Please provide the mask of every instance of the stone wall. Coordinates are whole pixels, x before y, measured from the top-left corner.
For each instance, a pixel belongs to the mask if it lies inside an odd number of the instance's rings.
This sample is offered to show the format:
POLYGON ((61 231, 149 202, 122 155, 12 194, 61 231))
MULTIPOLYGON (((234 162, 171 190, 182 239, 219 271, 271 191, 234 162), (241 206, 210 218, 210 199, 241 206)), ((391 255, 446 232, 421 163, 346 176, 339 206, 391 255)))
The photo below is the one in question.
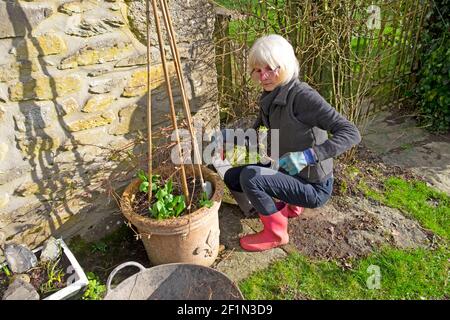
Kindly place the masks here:
MULTIPOLYGON (((52 0, 32 1, 0 0, 0 241, 21 241, 35 247, 50 234, 69 236, 79 233, 94 236, 104 233, 120 215, 116 203, 107 190, 119 192, 130 179, 134 172, 124 172, 123 157, 117 150, 126 150, 130 143, 146 133, 146 53, 145 2, 141 0, 80 0, 76 1, 52 0)), ((211 127, 218 125, 217 91, 213 41, 214 15, 212 5, 205 0, 170 0, 169 5, 176 33, 192 111, 211 127)), ((167 124, 169 108, 154 26, 151 41, 152 114, 154 129, 167 124)), ((174 90, 177 107, 182 103, 177 84, 174 90)), ((174 74, 173 62, 168 67, 173 78, 174 74)), ((164 45, 170 57, 168 43, 164 45)))

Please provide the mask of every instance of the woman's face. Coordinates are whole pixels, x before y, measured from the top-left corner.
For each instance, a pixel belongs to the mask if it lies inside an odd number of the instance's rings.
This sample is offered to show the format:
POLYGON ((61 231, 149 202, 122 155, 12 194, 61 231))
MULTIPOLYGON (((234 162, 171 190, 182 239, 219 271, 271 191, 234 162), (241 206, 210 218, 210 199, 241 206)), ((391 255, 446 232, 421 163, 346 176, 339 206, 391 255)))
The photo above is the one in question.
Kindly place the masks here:
POLYGON ((252 78, 255 82, 259 82, 265 91, 272 91, 281 83, 280 74, 280 69, 281 68, 277 67, 273 69, 267 65, 258 65, 252 70, 251 74, 252 78))

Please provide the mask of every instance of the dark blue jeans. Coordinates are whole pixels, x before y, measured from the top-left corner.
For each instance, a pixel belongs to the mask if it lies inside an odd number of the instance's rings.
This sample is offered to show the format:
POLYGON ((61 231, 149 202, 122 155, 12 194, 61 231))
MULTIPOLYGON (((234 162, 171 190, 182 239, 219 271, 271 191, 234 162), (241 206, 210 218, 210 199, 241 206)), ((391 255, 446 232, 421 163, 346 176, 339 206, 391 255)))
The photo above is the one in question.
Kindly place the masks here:
POLYGON ((331 196, 333 184, 333 179, 332 177, 321 183, 310 183, 297 176, 290 176, 287 172, 282 169, 275 171, 262 164, 252 164, 229 169, 225 174, 224 181, 230 190, 240 192, 244 192, 256 210, 263 215, 269 215, 275 213, 277 210, 272 197, 290 204, 308 208, 314 208, 319 207, 325 204, 331 196))

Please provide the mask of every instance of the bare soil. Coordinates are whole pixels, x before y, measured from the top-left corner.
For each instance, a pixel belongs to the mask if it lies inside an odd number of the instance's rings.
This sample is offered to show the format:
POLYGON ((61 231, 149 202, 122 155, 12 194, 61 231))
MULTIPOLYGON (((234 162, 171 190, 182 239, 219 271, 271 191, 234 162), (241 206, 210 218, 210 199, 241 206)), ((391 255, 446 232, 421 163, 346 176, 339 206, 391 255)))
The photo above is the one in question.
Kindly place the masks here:
POLYGON ((397 176, 407 180, 413 179, 421 180, 409 170, 383 164, 380 159, 361 145, 356 151, 356 160, 347 165, 339 161, 335 163, 335 175, 333 197, 325 206, 315 209, 306 209, 302 215, 289 221, 289 227, 290 243, 295 246, 298 250, 309 257, 328 260, 333 259, 343 261, 346 265, 350 259, 362 257, 382 246, 387 245, 401 248, 429 247, 434 241, 434 235, 420 226, 417 222, 404 216, 400 211, 388 207, 366 198, 363 193, 357 186, 362 181, 369 187, 383 190, 383 179, 392 176, 397 176))
MULTIPOLYGON (((100 242, 107 244, 104 251, 95 250, 94 243, 88 243, 82 240, 79 236, 75 237, 70 241, 69 246, 83 269, 85 273, 92 272, 105 284, 109 276, 113 269, 124 262, 135 261, 147 268, 151 266, 144 246, 142 240, 138 239, 132 229, 123 224, 100 242)), ((121 270, 114 279, 113 284, 115 285, 137 272, 138 268, 128 267, 121 270)))
POLYGON ((383 181, 387 178, 396 176, 409 181, 412 180, 422 180, 422 178, 416 175, 412 170, 403 168, 399 166, 392 166, 384 164, 382 159, 362 144, 361 144, 356 147, 356 152, 353 160, 346 164, 338 158, 334 165, 334 177, 333 196, 365 196, 357 186, 363 180, 368 187, 380 190, 383 190, 383 181))

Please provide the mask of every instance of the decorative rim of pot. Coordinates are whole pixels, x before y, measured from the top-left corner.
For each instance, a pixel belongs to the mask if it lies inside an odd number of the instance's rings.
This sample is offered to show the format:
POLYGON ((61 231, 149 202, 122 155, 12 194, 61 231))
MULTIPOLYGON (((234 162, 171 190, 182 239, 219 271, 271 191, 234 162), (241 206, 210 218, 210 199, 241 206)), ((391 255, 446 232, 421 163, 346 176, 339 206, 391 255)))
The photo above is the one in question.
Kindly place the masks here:
MULTIPOLYGON (((188 214, 183 215, 179 217, 158 220, 150 217, 135 213, 132 207, 132 196, 136 194, 139 188, 141 182, 139 178, 134 179, 126 188, 121 197, 121 210, 125 217, 129 221, 139 229, 151 228, 153 234, 167 234, 186 233, 186 226, 190 225, 190 229, 194 229, 199 225, 203 224, 204 222, 203 218, 212 212, 219 209, 224 193, 224 184, 219 175, 210 169, 204 166, 201 166, 205 181, 210 181, 213 187, 213 194, 210 199, 213 203, 212 207, 202 207, 188 214)), ((188 177, 192 172, 187 165, 186 168, 186 173, 188 177)), ((168 168, 165 167, 161 167, 154 171, 156 173, 168 168)), ((199 169, 195 168, 196 172, 199 169)))

